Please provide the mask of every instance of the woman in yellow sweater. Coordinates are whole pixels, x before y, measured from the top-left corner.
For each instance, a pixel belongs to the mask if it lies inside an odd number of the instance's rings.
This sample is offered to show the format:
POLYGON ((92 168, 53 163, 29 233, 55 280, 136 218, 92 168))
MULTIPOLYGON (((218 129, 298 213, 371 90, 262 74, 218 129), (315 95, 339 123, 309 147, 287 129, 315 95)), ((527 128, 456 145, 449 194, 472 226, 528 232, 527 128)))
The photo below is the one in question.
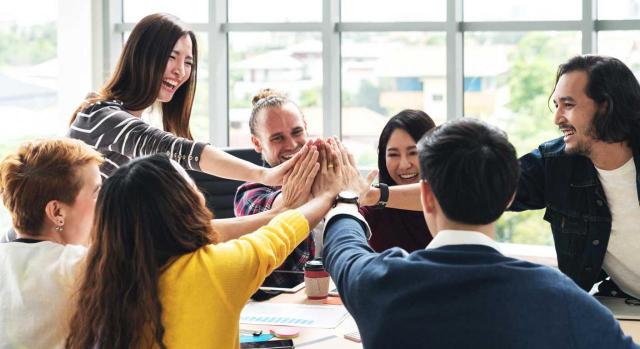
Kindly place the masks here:
POLYGON ((340 188, 341 157, 333 152, 318 162, 318 149, 307 144, 289 176, 303 179, 300 186, 314 189, 315 198, 295 210, 285 212, 277 216, 267 225, 238 239, 217 244, 217 235, 211 225, 212 215, 205 206, 204 198, 181 167, 162 154, 134 160, 118 169, 104 185, 98 197, 92 236, 93 241, 87 256, 87 267, 78 295, 78 306, 72 320, 71 331, 66 344, 68 348, 136 348, 140 347, 181 348, 239 348, 239 316, 244 305, 265 279, 308 234, 310 226, 315 226, 328 210, 340 188))

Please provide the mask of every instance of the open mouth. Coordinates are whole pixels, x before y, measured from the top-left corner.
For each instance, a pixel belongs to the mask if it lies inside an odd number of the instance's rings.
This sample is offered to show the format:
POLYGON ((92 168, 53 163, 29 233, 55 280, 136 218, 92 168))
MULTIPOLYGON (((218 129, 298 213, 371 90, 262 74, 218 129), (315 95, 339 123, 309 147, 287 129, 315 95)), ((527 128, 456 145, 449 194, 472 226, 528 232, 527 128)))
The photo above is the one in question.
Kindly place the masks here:
POLYGON ((280 157, 283 161, 287 161, 291 159, 295 154, 296 153, 290 153, 292 154, 281 155, 280 157))
POLYGON ((164 79, 162 82, 163 87, 171 91, 175 91, 179 84, 177 81, 168 79, 164 79))
POLYGON ((574 135, 576 132, 575 128, 568 126, 562 126, 561 125, 560 130, 564 135, 566 137, 574 135))
POLYGON ((280 155, 281 160, 283 161, 287 161, 294 157, 296 153, 297 154, 300 151, 302 147, 301 147, 290 153, 285 153, 280 155))
POLYGON ((397 175, 402 179, 405 180, 410 180, 415 179, 418 175, 418 173, 408 173, 406 174, 401 174, 397 175))

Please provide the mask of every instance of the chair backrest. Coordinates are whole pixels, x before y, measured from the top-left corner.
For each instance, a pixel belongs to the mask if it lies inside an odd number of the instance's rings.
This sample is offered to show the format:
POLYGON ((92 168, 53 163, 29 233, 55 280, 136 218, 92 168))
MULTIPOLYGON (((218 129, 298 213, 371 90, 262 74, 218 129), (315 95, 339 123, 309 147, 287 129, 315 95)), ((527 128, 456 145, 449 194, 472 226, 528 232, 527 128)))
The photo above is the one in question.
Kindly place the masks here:
MULTIPOLYGON (((216 218, 226 218, 235 217, 234 210, 234 198, 236 189, 245 182, 226 179, 200 172, 194 171, 188 171, 189 175, 193 178, 199 188, 205 196, 207 206, 214 214, 216 218)), ((225 149, 226 152, 237 157, 262 166, 264 164, 260 154, 253 149, 243 149, 225 149)))

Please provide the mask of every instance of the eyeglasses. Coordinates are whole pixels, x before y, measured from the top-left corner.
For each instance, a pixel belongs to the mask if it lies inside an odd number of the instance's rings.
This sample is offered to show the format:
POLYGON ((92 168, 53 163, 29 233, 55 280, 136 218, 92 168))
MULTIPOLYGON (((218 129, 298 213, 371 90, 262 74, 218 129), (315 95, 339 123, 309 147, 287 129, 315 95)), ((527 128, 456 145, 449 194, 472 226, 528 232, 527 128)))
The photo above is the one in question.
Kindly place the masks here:
POLYGON ((632 297, 627 297, 625 300, 625 304, 630 305, 636 306, 640 306, 640 299, 630 298, 632 297))

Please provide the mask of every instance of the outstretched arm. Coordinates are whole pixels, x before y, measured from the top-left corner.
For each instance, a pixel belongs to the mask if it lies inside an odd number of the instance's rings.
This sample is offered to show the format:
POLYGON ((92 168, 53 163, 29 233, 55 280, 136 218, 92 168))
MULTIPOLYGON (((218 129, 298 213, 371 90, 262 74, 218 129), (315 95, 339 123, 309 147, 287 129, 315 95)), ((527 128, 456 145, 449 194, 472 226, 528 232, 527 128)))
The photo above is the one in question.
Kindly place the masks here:
MULTIPOLYGON (((387 202, 386 207, 405 210, 422 211, 422 206, 420 200, 420 183, 414 183, 416 184, 398 185, 388 187, 389 195, 387 202)), ((361 206, 374 206, 379 202, 381 194, 379 188, 373 187, 368 187, 363 195, 361 192, 361 198, 360 202, 361 206)))
MULTIPOLYGON (((372 187, 371 183, 377 174, 377 170, 369 173, 366 179, 359 175, 354 156, 345 148, 341 142, 336 139, 330 139, 329 142, 334 148, 334 150, 340 153, 346 166, 343 177, 351 182, 349 185, 354 192, 359 193, 359 204, 362 206, 371 206, 375 205, 379 202, 381 194, 379 188, 372 187)), ((405 210, 422 211, 422 207, 420 199, 420 183, 405 185, 397 185, 389 187, 389 196, 387 202, 386 207, 405 210)))
POLYGON ((292 166, 291 171, 284 176, 284 183, 281 195, 278 195, 279 205, 267 211, 240 217, 212 220, 212 224, 214 228, 220 235, 220 240, 225 241, 237 238, 248 233, 252 232, 265 225, 278 214, 287 210, 298 207, 308 200, 306 195, 310 190, 310 188, 319 169, 318 158, 318 152, 315 146, 311 146, 305 145, 297 157, 289 161, 292 166))
POLYGON ((282 184, 284 176, 292 167, 300 153, 296 154, 294 158, 275 167, 271 168, 265 168, 233 156, 221 150, 207 144, 202 152, 201 159, 199 164, 202 171, 220 177, 231 179, 253 182, 262 183, 266 185, 278 185, 282 184))

